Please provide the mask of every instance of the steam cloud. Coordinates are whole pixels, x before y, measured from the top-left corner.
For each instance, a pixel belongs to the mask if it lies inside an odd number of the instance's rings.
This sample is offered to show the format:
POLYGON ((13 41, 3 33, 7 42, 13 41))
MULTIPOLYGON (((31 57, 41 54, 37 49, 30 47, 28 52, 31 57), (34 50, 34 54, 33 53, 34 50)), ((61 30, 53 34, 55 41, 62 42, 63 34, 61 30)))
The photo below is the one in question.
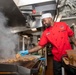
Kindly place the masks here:
POLYGON ((16 49, 17 44, 18 46, 18 35, 16 34, 11 33, 10 29, 5 27, 6 23, 7 25, 8 18, 5 17, 3 13, 0 12, 0 59, 4 59, 13 58, 15 57, 16 49))

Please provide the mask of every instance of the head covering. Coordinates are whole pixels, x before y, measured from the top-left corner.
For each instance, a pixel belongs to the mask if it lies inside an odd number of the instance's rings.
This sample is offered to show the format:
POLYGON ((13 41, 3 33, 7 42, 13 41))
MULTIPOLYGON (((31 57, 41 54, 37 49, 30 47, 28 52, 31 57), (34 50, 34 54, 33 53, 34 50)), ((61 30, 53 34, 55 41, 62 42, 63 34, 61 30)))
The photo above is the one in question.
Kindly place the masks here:
POLYGON ((50 13, 44 13, 43 15, 42 13, 41 19, 48 18, 48 17, 53 18, 52 14, 50 13))

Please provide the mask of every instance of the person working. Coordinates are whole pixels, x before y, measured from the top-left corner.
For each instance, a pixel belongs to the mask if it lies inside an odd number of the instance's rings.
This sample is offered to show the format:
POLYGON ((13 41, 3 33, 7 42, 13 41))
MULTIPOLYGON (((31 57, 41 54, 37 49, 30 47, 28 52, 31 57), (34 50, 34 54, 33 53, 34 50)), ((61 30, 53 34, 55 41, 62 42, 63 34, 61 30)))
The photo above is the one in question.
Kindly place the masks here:
POLYGON ((72 50, 72 49, 69 39, 69 37, 76 46, 76 41, 74 37, 74 33, 68 25, 64 22, 55 22, 54 23, 53 18, 51 14, 52 13, 44 13, 43 15, 42 13, 41 19, 43 26, 47 27, 46 28, 43 32, 39 42, 38 41, 38 45, 32 49, 28 50, 22 51, 19 52, 21 56, 23 56, 30 53, 37 51, 43 48, 44 48, 44 46, 50 42, 50 44, 54 47, 52 47, 53 61, 53 70, 54 68, 53 72, 54 70, 54 75, 62 75, 61 72, 61 59, 64 54, 66 54, 66 50, 72 50))

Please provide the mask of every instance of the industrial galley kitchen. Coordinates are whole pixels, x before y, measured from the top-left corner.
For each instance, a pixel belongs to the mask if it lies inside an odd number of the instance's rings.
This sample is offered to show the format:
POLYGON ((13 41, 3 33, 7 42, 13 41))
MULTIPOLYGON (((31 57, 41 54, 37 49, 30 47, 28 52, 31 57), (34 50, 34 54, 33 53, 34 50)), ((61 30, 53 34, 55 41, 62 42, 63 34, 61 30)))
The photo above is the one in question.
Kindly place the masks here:
POLYGON ((6 0, 0 0, 0 75, 76 75, 76 35, 76 0, 6 0))

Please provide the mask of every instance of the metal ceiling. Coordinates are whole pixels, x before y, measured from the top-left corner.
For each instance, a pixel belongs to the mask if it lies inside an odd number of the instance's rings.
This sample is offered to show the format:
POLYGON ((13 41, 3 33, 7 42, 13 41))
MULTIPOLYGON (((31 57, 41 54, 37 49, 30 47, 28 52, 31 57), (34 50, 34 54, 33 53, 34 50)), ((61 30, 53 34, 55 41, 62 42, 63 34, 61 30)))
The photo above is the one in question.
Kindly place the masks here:
POLYGON ((73 16, 75 19, 76 15, 76 0, 58 0, 58 6, 56 7, 60 10, 58 10, 59 14, 62 14, 62 17, 66 19, 67 17, 68 19, 72 17, 73 20, 73 16))

